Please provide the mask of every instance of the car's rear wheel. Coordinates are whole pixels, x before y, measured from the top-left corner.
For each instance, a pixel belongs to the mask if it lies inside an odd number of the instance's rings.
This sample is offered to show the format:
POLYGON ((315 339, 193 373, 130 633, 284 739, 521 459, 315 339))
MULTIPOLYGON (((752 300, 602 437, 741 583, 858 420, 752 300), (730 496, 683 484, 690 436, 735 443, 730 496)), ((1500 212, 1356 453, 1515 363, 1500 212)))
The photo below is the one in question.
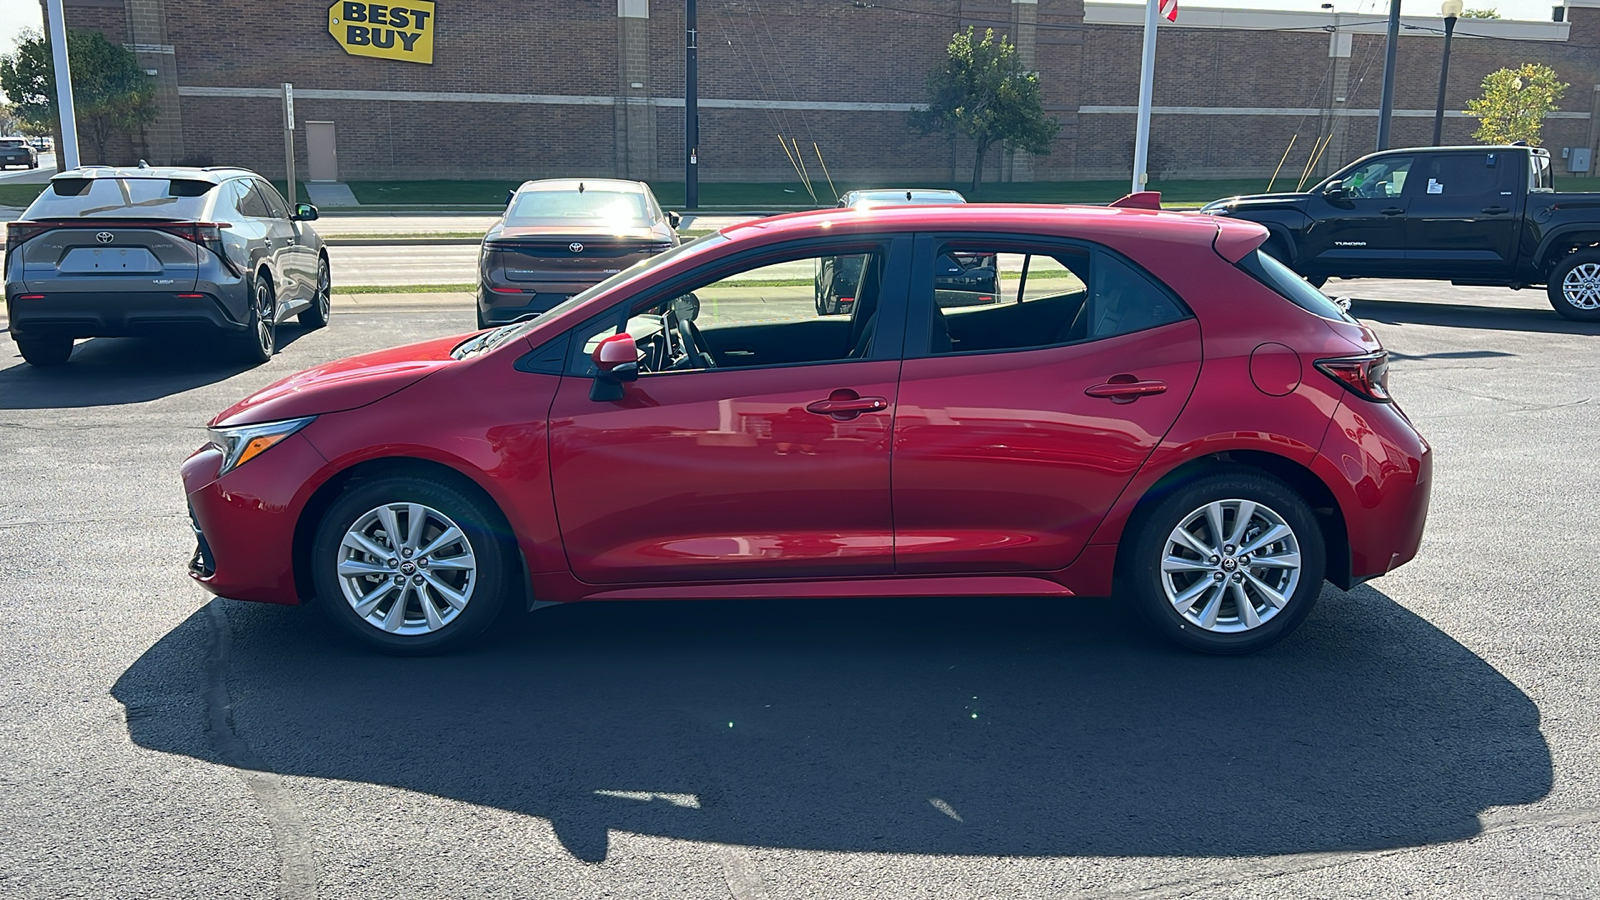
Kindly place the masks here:
POLYGON ((265 275, 258 275, 253 284, 246 333, 242 336, 241 354, 245 360, 253 364, 268 362, 276 350, 276 299, 271 283, 265 275))
POLYGON ((40 367, 57 366, 67 363, 73 350, 74 340, 69 337, 47 337, 27 338, 17 337, 16 341, 20 354, 26 362, 33 366, 40 367))
POLYGON ((1238 467, 1203 476, 1179 488, 1141 517, 1125 560, 1124 578, 1142 615, 1166 637, 1190 649, 1213 654, 1241 654, 1263 649, 1288 635, 1304 620, 1320 593, 1324 576, 1325 550, 1322 532, 1308 504, 1285 482, 1255 470, 1238 467))
POLYGON ((310 308, 300 313, 298 319, 301 325, 310 329, 325 327, 329 321, 331 313, 331 277, 327 257, 319 257, 317 276, 317 284, 310 308))
POLYGON ((347 632, 376 650, 399 655, 421 655, 454 648, 478 636, 495 619, 516 579, 514 557, 500 514, 483 498, 450 482, 422 475, 391 475, 355 482, 328 510, 318 528, 312 553, 313 581, 321 606, 347 632))
POLYGON ((1586 322, 1600 321, 1600 251, 1590 249, 1570 254, 1555 266, 1548 277, 1548 297, 1555 310, 1570 320, 1586 322))

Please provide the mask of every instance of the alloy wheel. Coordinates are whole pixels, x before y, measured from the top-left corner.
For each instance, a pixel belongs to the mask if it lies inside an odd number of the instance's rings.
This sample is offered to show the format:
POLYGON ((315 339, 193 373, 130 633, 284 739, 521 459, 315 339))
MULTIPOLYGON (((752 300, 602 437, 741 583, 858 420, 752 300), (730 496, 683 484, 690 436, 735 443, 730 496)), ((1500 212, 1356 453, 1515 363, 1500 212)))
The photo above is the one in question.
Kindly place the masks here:
POLYGON ((322 320, 326 322, 331 312, 331 277, 328 262, 324 259, 319 261, 317 294, 316 299, 322 320))
POLYGON ((1168 536, 1160 565, 1162 586, 1168 602, 1188 622, 1205 631, 1224 634, 1251 631, 1280 614, 1299 585, 1302 567, 1299 541, 1284 517, 1265 505, 1250 500, 1226 499, 1210 502, 1186 515, 1168 536))
POLYGON ((257 281, 255 302, 256 322, 256 338, 263 356, 270 358, 273 354, 275 347, 275 316, 276 312, 272 289, 264 278, 257 281))
POLYGON ((374 628, 392 634, 406 636, 432 634, 452 624, 468 606, 478 582, 478 563, 469 539, 455 521, 438 510, 422 504, 401 502, 382 505, 359 516, 343 536, 337 556, 337 576, 344 598, 358 617, 374 628))
POLYGON ((1600 310, 1600 263, 1587 262, 1575 266, 1562 278, 1562 290, 1564 299, 1575 308, 1583 310, 1600 310))

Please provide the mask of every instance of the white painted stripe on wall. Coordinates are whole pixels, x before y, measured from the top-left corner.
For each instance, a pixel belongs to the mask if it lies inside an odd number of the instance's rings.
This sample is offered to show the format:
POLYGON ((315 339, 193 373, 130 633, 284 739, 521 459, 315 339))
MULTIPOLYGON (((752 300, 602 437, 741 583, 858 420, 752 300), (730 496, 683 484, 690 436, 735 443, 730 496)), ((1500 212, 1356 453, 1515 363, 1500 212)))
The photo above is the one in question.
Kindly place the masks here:
MULTIPOLYGON (((1321 108, 1208 107, 1153 107, 1152 113, 1158 115, 1292 116, 1317 116, 1328 112, 1321 108)), ((1130 106, 1080 106, 1079 114, 1135 114, 1138 107, 1130 106)), ((1433 118, 1435 110, 1411 109, 1394 109, 1392 115, 1398 118, 1433 118)), ((1352 117, 1376 117, 1380 110, 1353 108, 1334 111, 1335 113, 1352 117)), ((1585 112, 1552 112, 1547 118, 1568 119, 1589 119, 1592 114, 1585 112)), ((1445 118, 1468 118, 1467 113, 1447 109, 1445 118)))
POLYGON ((618 0, 618 16, 624 18, 649 18, 649 0, 618 0))
MULTIPOLYGON (((1178 28, 1222 29, 1241 31, 1325 31, 1338 23, 1341 33, 1386 34, 1386 17, 1382 12, 1366 15, 1345 12, 1335 16, 1325 12, 1203 7, 1183 7, 1179 23, 1161 23, 1161 29, 1178 28)), ((1455 32, 1455 39, 1493 38, 1526 41, 1568 41, 1571 26, 1569 22, 1473 19, 1460 21, 1455 32)), ((1115 2, 1111 0, 1088 0, 1084 5, 1084 26, 1107 25, 1143 27, 1144 3, 1115 2)), ((1402 37, 1442 38, 1442 20, 1437 17, 1404 15, 1402 37)))
MULTIPOLYGON (((492 104, 613 106, 617 99, 607 96, 353 90, 296 89, 296 95, 302 99, 351 101, 485 103, 492 104)), ((827 101, 784 101, 702 98, 698 102, 702 108, 773 110, 808 110, 862 112, 907 112, 923 108, 923 104, 908 103, 827 101)), ((1326 110, 1315 108, 1157 106, 1151 111, 1157 115, 1233 116, 1317 116, 1326 110)), ((178 93, 183 97, 276 99, 281 97, 281 88, 257 88, 181 86, 178 93)), ((1078 114, 1135 114, 1136 106, 1090 105, 1078 108, 1078 114)), ((1399 118, 1431 118, 1435 111, 1420 109, 1395 109, 1393 115, 1399 118)), ((658 97, 647 100, 652 105, 665 108, 683 108, 683 98, 658 97)), ((1376 117, 1377 109, 1344 109, 1336 113, 1353 117, 1376 117)), ((1589 112, 1552 112, 1549 119, 1590 119, 1589 112)), ((1446 118, 1465 118, 1466 114, 1459 111, 1446 111, 1446 118)))
MULTIPOLYGON (((617 100, 609 96, 387 91, 363 90, 325 90, 296 88, 296 96, 304 99, 360 101, 489 103, 497 104, 614 106, 617 100)), ((924 104, 904 103, 825 101, 780 101, 702 98, 698 102, 701 108, 906 112, 921 108, 924 104)), ((257 88, 181 86, 178 93, 184 97, 235 98, 281 98, 281 88, 257 88)), ((683 98, 649 98, 648 102, 653 106, 683 108, 683 98)))

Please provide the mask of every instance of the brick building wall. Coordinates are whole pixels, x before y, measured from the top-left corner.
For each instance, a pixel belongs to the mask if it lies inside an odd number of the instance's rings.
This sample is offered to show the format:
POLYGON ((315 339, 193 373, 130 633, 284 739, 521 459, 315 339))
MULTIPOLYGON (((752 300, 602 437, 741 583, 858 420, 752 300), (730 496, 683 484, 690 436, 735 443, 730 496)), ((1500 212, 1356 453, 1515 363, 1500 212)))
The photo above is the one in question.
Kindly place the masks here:
MULTIPOLYGON (((438 0, 432 65, 347 55, 329 35, 327 0, 265 4, 228 0, 65 0, 69 26, 95 28, 170 62, 174 104, 145 138, 107 151, 119 163, 149 152, 152 162, 211 161, 283 174, 280 83, 296 84, 298 168, 306 172, 305 121, 334 122, 342 179, 599 175, 678 179, 683 169, 683 4, 640 0, 438 0)), ((701 0, 699 7, 700 170, 702 181, 796 181, 794 143, 813 182, 840 181, 962 181, 970 177, 972 148, 964 142, 912 134, 906 120, 954 30, 991 27, 1014 38, 1039 73, 1045 109, 1063 125, 1052 153, 1035 157, 990 153, 986 179, 1124 178, 1131 158, 1140 38, 1139 9, 1071 0, 906 0, 860 7, 831 0, 701 0)), ((1330 42, 1331 19, 1308 15, 1184 10, 1183 25, 1160 29, 1150 154, 1152 178, 1263 175, 1280 165, 1296 181, 1317 149, 1333 137, 1313 173, 1321 173, 1373 149, 1383 62, 1382 24, 1343 22, 1330 42)), ((1594 146, 1594 88, 1600 77, 1600 0, 1569 0, 1570 27, 1462 21, 1453 48, 1448 110, 1459 111, 1488 71, 1525 62, 1547 62, 1572 84, 1560 117, 1546 121, 1547 146, 1594 146), (1540 40, 1473 39, 1474 30, 1534 36, 1540 40)), ((1412 20, 1400 43, 1393 145, 1428 142, 1442 41, 1423 30, 1438 20, 1412 20)), ((1476 122, 1455 115, 1446 119, 1445 140, 1467 142, 1476 122)))

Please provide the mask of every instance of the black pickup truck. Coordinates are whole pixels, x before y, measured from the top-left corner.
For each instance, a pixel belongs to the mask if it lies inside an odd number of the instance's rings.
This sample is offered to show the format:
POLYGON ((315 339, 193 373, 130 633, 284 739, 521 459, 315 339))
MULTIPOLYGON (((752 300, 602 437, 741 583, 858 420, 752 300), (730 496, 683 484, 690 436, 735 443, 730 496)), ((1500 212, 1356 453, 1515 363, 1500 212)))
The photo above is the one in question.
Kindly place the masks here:
POLYGON ((1552 187, 1551 160, 1546 149, 1514 145, 1409 148, 1379 152, 1355 161, 1306 192, 1240 196, 1214 201, 1202 211, 1263 223, 1273 234, 1264 248, 1318 286, 1331 276, 1447 280, 1454 284, 1523 287, 1546 285, 1551 305, 1567 319, 1600 322, 1600 193, 1555 193, 1552 187))

